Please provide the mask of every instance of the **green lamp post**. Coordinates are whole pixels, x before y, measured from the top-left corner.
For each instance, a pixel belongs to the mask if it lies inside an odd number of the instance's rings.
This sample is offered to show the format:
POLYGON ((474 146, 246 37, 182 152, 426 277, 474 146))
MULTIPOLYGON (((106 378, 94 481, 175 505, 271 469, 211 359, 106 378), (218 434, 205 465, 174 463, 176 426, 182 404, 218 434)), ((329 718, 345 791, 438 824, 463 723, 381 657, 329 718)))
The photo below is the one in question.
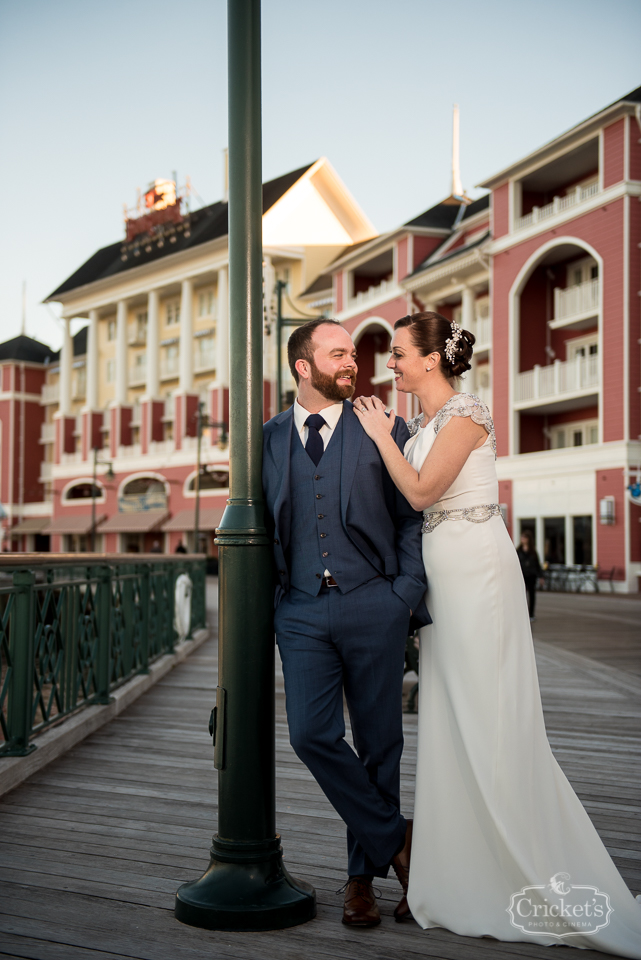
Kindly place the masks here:
POLYGON ((315 892, 309 884, 291 878, 283 866, 280 840, 275 827, 275 724, 272 547, 264 527, 261 476, 262 442, 262 190, 261 163, 260 0, 228 0, 229 110, 230 392, 230 497, 216 537, 220 550, 219 613, 219 683, 213 717, 214 763, 219 773, 218 830, 212 842, 210 867, 201 878, 178 888, 174 915, 184 923, 211 929, 240 930, 268 930, 297 925, 315 917, 315 892))

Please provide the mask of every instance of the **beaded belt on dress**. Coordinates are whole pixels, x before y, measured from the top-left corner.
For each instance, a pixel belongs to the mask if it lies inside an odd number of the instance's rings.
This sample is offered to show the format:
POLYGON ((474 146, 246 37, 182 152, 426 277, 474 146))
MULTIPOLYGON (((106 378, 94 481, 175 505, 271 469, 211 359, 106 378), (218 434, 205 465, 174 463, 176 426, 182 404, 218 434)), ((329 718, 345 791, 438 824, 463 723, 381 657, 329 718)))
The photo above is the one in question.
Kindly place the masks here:
POLYGON ((479 523, 487 521, 493 516, 501 516, 500 506, 497 504, 485 504, 477 506, 429 512, 425 511, 423 515, 424 519, 421 531, 425 534, 432 532, 441 523, 446 520, 467 520, 474 523, 479 523))

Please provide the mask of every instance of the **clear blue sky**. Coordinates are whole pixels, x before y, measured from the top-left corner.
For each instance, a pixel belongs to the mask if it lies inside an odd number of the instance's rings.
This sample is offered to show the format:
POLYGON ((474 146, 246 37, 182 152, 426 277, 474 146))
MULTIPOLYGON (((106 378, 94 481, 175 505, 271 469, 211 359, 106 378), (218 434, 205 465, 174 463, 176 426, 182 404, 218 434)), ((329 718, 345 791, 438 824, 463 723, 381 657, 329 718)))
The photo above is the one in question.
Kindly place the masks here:
MULTIPOLYGON (((483 4, 470 0, 263 0, 263 173, 266 180, 326 155, 379 230, 391 229, 446 196, 449 186, 452 103, 460 103, 462 180, 470 194, 476 183, 641 84, 641 2, 637 0, 487 0, 483 4)), ((0 339, 16 335, 20 330, 22 280, 27 280, 27 333, 58 347, 60 328, 41 301, 98 248, 123 236, 122 205, 135 203, 136 189, 177 169, 181 184, 187 173, 205 203, 221 198, 222 150, 226 145, 226 2, 215 0, 0 0, 0 178, 5 190, 0 238, 0 339)))

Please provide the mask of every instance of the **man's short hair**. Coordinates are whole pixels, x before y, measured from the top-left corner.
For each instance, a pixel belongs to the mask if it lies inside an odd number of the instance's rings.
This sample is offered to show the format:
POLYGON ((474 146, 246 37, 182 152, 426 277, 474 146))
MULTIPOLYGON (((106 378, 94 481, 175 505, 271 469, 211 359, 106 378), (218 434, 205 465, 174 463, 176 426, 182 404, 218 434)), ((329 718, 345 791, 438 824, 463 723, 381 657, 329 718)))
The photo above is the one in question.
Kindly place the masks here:
POLYGON ((319 318, 307 322, 294 329, 289 339, 287 348, 289 365, 293 378, 298 386, 300 378, 295 365, 300 358, 312 364, 314 351, 312 341, 315 330, 322 324, 332 324, 342 326, 336 319, 319 318))

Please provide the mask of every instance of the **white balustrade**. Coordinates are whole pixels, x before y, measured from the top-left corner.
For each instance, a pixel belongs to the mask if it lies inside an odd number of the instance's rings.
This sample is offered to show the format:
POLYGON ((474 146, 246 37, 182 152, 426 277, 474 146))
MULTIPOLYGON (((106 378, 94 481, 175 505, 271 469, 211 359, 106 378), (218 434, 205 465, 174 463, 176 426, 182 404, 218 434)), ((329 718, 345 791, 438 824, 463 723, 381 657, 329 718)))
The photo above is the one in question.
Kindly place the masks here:
POLYGON ((378 285, 369 287, 367 291, 359 291, 354 297, 350 298, 349 303, 350 307, 354 305, 359 305, 383 295, 390 291, 397 289, 397 284, 393 280, 383 280, 378 285))
POLYGON ((168 420, 173 420, 175 415, 175 399, 173 396, 165 399, 164 404, 164 415, 163 419, 168 420))
POLYGON ((490 315, 476 318, 473 332, 476 338, 475 351, 478 351, 480 347, 486 347, 491 345, 492 337, 492 323, 490 315))
POLYGON ((53 443, 55 440, 55 431, 56 427, 55 423, 48 423, 44 422, 41 426, 40 443, 53 443))
POLYGON ((40 464, 40 476, 39 478, 41 482, 51 481, 53 472, 53 462, 47 461, 42 461, 40 464))
POLYGON ((60 391, 60 386, 58 382, 51 384, 44 384, 41 391, 41 404, 48 404, 59 403, 60 391))
POLYGON ((599 308, 599 279, 595 278, 572 286, 565 289, 555 288, 554 293, 554 321, 567 320, 587 314, 597 313, 599 308))
POLYGON ((133 364, 129 369, 129 386, 133 387, 145 384, 146 380, 147 370, 146 365, 133 364))
POLYGON ((199 373, 200 372, 215 370, 216 366, 216 353, 215 348, 208 350, 200 350, 196 352, 194 363, 194 371, 199 373))
POLYGON ((532 212, 518 218, 515 222, 515 229, 519 230, 549 218, 587 200, 596 195, 599 191, 598 181, 584 187, 578 186, 563 197, 554 197, 552 202, 542 207, 533 206, 532 212))
POLYGON ((179 371, 179 356, 164 357, 161 363, 161 379, 168 379, 177 378, 179 371))
POLYGON ((519 374, 516 379, 514 403, 525 403, 533 401, 552 399, 562 399, 568 395, 598 387, 600 382, 598 355, 585 356, 580 356, 568 361, 556 360, 553 364, 546 366, 535 365, 533 369, 519 374))

